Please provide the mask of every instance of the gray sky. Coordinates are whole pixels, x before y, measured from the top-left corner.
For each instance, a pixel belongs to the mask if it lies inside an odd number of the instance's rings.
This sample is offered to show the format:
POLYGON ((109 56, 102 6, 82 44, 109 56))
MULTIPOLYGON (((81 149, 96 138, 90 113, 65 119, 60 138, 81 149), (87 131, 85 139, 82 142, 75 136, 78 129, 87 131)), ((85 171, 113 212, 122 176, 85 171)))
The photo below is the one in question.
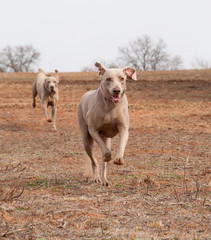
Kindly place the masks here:
POLYGON ((42 67, 47 71, 51 71, 56 68, 60 71, 79 71, 85 66, 90 66, 95 60, 103 60, 107 62, 113 61, 118 56, 118 47, 122 47, 139 37, 144 35, 148 35, 154 39, 161 38, 168 44, 168 52, 173 55, 180 55, 184 62, 185 68, 190 68, 192 60, 199 58, 205 59, 211 62, 211 0, 0 0, 1 7, 0 20, 1 31, 0 38, 0 50, 7 45, 13 46, 30 44, 41 53, 41 60, 38 67, 42 67))

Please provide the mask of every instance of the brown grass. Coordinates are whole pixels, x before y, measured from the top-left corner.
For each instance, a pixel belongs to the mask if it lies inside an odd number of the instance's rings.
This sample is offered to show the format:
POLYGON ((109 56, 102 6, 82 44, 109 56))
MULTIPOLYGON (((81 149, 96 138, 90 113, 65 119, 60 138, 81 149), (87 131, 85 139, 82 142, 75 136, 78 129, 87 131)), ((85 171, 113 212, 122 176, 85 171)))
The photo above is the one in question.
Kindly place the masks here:
MULTIPOLYGON (((109 162, 108 177, 112 184, 109 188, 90 183, 89 160, 84 151, 77 122, 77 105, 81 97, 87 90, 96 88, 100 85, 97 73, 61 73, 60 96, 57 120, 58 132, 51 132, 51 125, 46 123, 39 99, 37 109, 32 109, 31 87, 35 74, 0 74, 0 211, 0 239, 47 239, 116 239, 190 239, 199 240, 210 239, 211 187, 211 148, 210 144, 211 130, 211 97, 210 93, 211 85, 210 71, 194 71, 156 72, 138 72, 139 82, 128 81, 128 89, 127 94, 129 102, 130 122, 130 137, 126 149, 124 166, 116 166, 109 162)), ((96 154, 100 162, 101 155, 99 148, 95 146, 96 154)), ((114 154, 118 141, 115 137, 112 151, 114 154)))
MULTIPOLYGON (((139 80, 150 81, 190 81, 188 80, 194 81, 199 80, 206 81, 210 81, 211 77, 211 69, 206 69, 208 70, 189 70, 167 71, 139 71, 137 72, 137 76, 139 80)), ((99 78, 97 72, 59 72, 60 77, 61 81, 94 81, 99 78)), ((28 81, 33 81, 36 75, 36 73, 0 73, 0 79, 2 80, 13 81, 17 80, 28 81)))

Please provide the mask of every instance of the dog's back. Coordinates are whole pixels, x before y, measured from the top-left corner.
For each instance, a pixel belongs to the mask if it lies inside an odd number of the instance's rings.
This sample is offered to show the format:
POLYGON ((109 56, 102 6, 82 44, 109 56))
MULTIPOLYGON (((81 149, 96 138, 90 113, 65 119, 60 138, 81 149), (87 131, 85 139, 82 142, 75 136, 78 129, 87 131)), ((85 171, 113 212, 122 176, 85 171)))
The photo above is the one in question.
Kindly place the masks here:
MULTIPOLYGON (((41 99, 41 94, 43 90, 42 90, 43 88, 44 80, 46 76, 44 71, 40 68, 38 69, 39 71, 39 73, 38 73, 36 78, 33 83, 32 88, 32 96, 34 100, 35 98, 37 96, 38 94, 41 99)), ((36 105, 36 102, 34 101, 33 102, 33 106, 35 109, 36 105)))

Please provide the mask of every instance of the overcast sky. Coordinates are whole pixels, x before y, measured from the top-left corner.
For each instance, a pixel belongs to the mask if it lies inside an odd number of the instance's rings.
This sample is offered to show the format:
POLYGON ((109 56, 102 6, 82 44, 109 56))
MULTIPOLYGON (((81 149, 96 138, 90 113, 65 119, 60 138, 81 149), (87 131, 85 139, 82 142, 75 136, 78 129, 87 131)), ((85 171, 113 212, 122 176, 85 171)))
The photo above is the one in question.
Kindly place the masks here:
POLYGON ((51 71, 56 68, 60 71, 79 71, 85 66, 90 66, 95 60, 103 60, 106 62, 112 62, 118 55, 118 47, 122 47, 144 35, 148 35, 154 39, 162 38, 167 44, 169 53, 173 55, 180 55, 184 62, 185 68, 190 68, 193 59, 199 58, 211 61, 211 0, 0 0, 1 13, 0 14, 0 50, 7 45, 13 46, 30 44, 41 53, 41 58, 38 66, 43 68, 47 71, 51 71))

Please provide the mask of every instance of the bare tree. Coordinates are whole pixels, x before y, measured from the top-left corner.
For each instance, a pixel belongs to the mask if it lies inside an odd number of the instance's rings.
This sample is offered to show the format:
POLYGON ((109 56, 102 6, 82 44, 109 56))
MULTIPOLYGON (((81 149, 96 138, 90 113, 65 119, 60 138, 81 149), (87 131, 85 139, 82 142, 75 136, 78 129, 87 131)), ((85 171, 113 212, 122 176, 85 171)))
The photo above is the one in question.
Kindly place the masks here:
POLYGON ((153 49, 151 51, 151 55, 150 60, 151 70, 162 70, 167 69, 167 65, 169 60, 169 56, 167 52, 167 46, 165 42, 161 39, 159 39, 157 43, 154 43, 153 49))
POLYGON ((119 54, 120 52, 119 60, 122 66, 123 65, 130 65, 137 69, 138 70, 150 70, 151 66, 151 61, 150 63, 153 46, 153 43, 150 37, 149 36, 145 36, 141 38, 137 38, 137 40, 132 42, 126 47, 119 48, 119 54))
POLYGON ((0 72, 5 72, 5 68, 4 70, 3 66, 1 66, 1 59, 0 61, 0 72))
POLYGON ((99 61, 100 62, 105 66, 109 68, 117 68, 119 67, 118 64, 117 64, 114 62, 106 63, 106 61, 102 60, 101 61, 97 60, 93 62, 90 66, 86 66, 81 69, 81 72, 93 72, 97 71, 96 67, 95 66, 95 62, 99 61))
POLYGON ((169 69, 174 70, 179 69, 181 68, 183 63, 182 59, 178 56, 177 55, 172 57, 168 54, 167 49, 167 44, 161 39, 156 40, 158 41, 153 41, 149 36, 145 35, 145 36, 137 38, 137 40, 130 43, 125 47, 119 48, 119 52, 120 54, 118 58, 120 66, 121 65, 130 65, 137 69, 138 70, 165 70, 169 69))
MULTIPOLYGON (((103 64, 109 67, 123 67, 129 65, 133 67, 137 70, 145 70, 143 71, 150 70, 177 70, 182 68, 183 60, 177 55, 172 57, 168 54, 167 49, 167 44, 161 39, 156 40, 158 41, 154 41, 148 36, 147 35, 138 38, 134 41, 130 42, 127 46, 118 48, 119 52, 117 59, 109 64, 103 64)), ((87 66, 82 69, 82 71, 97 71, 91 66, 87 66)))
POLYGON ((168 66, 169 70, 178 70, 183 68, 183 61, 180 56, 176 55, 174 56, 169 58, 168 66))
POLYGON ((209 64, 208 60, 199 58, 197 58, 193 61, 192 62, 192 67, 196 69, 206 69, 211 68, 211 66, 209 66, 209 64))
POLYGON ((33 71, 33 66, 38 62, 40 55, 41 54, 30 45, 26 45, 24 46, 17 46, 13 48, 9 46, 6 46, 0 53, 0 71, 9 72, 26 72, 33 71))
POLYGON ((124 63, 124 65, 131 65, 137 69, 138 70, 157 70, 166 69, 169 57, 167 51, 167 46, 165 42, 161 39, 160 39, 156 42, 152 40, 149 36, 145 35, 145 36, 137 38, 137 40, 130 43, 127 47, 119 48, 119 52, 120 54, 119 58, 120 62, 124 63))

